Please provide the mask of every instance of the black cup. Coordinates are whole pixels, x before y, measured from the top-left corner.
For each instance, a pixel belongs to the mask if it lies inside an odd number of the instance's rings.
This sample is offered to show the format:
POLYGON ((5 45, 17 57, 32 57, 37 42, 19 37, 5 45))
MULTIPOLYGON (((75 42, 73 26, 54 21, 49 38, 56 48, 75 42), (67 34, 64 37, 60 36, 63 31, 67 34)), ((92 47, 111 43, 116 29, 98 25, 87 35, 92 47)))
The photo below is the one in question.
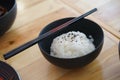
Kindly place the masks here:
POLYGON ((17 11, 17 7, 16 0, 0 0, 0 6, 1 6, 7 10, 7 11, 4 15, 0 16, 0 36, 2 36, 5 32, 9 30, 14 22, 16 15, 17 11))
MULTIPOLYGON (((87 19, 82 19, 78 21, 65 28, 64 29, 59 31, 54 34, 51 35, 45 39, 40 41, 38 44, 41 51, 43 55, 48 61, 57 66, 64 68, 70 69, 75 68, 79 68, 85 66, 93 61, 99 54, 102 48, 104 40, 104 35, 103 31, 99 25, 92 21, 87 19), (94 42, 93 42, 95 46, 95 50, 92 52, 88 54, 81 57, 73 58, 69 59, 63 58, 58 58, 51 56, 50 55, 50 47, 52 42, 54 38, 64 33, 66 33, 70 31, 79 31, 84 33, 88 36, 87 37, 90 35, 92 35, 93 39, 94 37, 94 42)), ((40 35, 45 33, 50 30, 74 18, 63 18, 65 19, 61 19, 51 23, 44 28, 41 32, 40 35)))

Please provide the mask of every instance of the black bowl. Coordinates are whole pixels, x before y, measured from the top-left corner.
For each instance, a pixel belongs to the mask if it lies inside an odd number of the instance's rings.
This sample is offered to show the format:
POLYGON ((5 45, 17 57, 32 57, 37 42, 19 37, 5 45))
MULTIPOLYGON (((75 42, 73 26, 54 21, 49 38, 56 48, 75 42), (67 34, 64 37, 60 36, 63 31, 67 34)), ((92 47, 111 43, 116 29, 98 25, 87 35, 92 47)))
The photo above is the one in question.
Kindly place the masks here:
POLYGON ((0 61, 0 80, 20 80, 20 78, 17 73, 11 66, 4 62, 0 61))
POLYGON ((2 16, 0 16, 0 36, 2 36, 5 32, 9 30, 14 22, 16 15, 17 11, 17 7, 16 0, 0 0, 0 5, 7 9, 7 12, 2 16))
MULTIPOLYGON (((50 36, 43 40, 38 43, 40 49, 44 57, 50 62, 55 65, 60 67, 69 69, 73 68, 77 68, 82 67, 92 62, 99 54, 102 48, 104 40, 104 35, 103 31, 99 25, 92 21, 87 19, 82 19, 74 23, 69 26, 68 26, 62 30, 59 31, 54 34, 50 35, 50 36), (81 57, 68 59, 62 58, 58 58, 51 56, 50 55, 50 47, 52 42, 54 38, 64 33, 66 33, 70 31, 79 31, 84 33, 88 36, 87 37, 90 35, 92 35, 93 39, 94 37, 94 42, 93 42, 96 48, 94 51, 88 54, 81 57)), ((40 35, 47 32, 48 31, 56 27, 57 26, 61 25, 61 24, 65 23, 65 22, 70 20, 74 18, 63 18, 65 19, 61 19, 51 23, 44 28, 41 32, 40 35)))

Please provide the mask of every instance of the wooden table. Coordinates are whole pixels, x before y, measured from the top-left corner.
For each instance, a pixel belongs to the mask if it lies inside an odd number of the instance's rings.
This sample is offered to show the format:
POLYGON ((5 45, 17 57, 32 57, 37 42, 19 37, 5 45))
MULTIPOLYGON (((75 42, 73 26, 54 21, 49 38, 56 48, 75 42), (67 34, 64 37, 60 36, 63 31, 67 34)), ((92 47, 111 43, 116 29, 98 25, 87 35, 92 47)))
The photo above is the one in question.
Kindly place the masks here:
POLYGON ((118 0, 30 0, 17 0, 18 11, 16 19, 13 26, 12 27, 4 36, 0 37, 0 58, 1 60, 6 62, 16 69, 22 79, 23 80, 120 80, 120 62, 118 52, 118 44, 120 37, 120 8, 120 1, 118 0), (49 63, 42 55, 39 49, 37 44, 24 51, 17 55, 7 60, 3 59, 2 55, 11 50, 25 43, 26 42, 31 40, 37 37, 42 28, 44 28, 46 25, 55 20, 66 17, 73 17, 78 16, 86 12, 95 7, 99 9, 98 10, 97 12, 87 17, 87 18, 92 20, 99 24, 103 29, 104 30, 105 38, 104 45, 100 55, 97 57, 98 58, 88 65, 84 67, 79 69, 69 70, 59 68, 49 63))

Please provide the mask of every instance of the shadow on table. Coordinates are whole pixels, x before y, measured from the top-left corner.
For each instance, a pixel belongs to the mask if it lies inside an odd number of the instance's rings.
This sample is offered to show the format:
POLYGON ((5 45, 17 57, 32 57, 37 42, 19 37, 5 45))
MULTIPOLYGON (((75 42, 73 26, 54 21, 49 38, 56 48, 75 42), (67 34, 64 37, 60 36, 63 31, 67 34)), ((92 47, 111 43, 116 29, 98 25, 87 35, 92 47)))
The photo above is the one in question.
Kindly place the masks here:
POLYGON ((103 80, 102 69, 101 64, 100 66, 99 61, 96 60, 94 61, 85 67, 78 69, 71 70, 66 73, 59 78, 57 79, 60 80, 103 80))

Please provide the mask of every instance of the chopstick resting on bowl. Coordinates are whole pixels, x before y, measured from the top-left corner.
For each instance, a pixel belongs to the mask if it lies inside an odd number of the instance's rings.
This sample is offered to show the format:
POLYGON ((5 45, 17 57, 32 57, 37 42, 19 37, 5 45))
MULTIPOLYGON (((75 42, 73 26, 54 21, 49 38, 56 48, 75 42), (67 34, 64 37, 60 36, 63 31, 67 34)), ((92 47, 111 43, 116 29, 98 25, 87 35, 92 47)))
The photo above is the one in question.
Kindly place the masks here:
POLYGON ((26 43, 15 49, 14 49, 11 51, 3 55, 5 59, 8 59, 22 51, 32 46, 42 40, 46 38, 52 34, 53 34, 58 31, 61 30, 75 22, 91 14, 96 11, 97 11, 97 8, 95 8, 82 15, 71 20, 70 20, 59 26, 41 35, 41 36, 34 39, 26 43))

